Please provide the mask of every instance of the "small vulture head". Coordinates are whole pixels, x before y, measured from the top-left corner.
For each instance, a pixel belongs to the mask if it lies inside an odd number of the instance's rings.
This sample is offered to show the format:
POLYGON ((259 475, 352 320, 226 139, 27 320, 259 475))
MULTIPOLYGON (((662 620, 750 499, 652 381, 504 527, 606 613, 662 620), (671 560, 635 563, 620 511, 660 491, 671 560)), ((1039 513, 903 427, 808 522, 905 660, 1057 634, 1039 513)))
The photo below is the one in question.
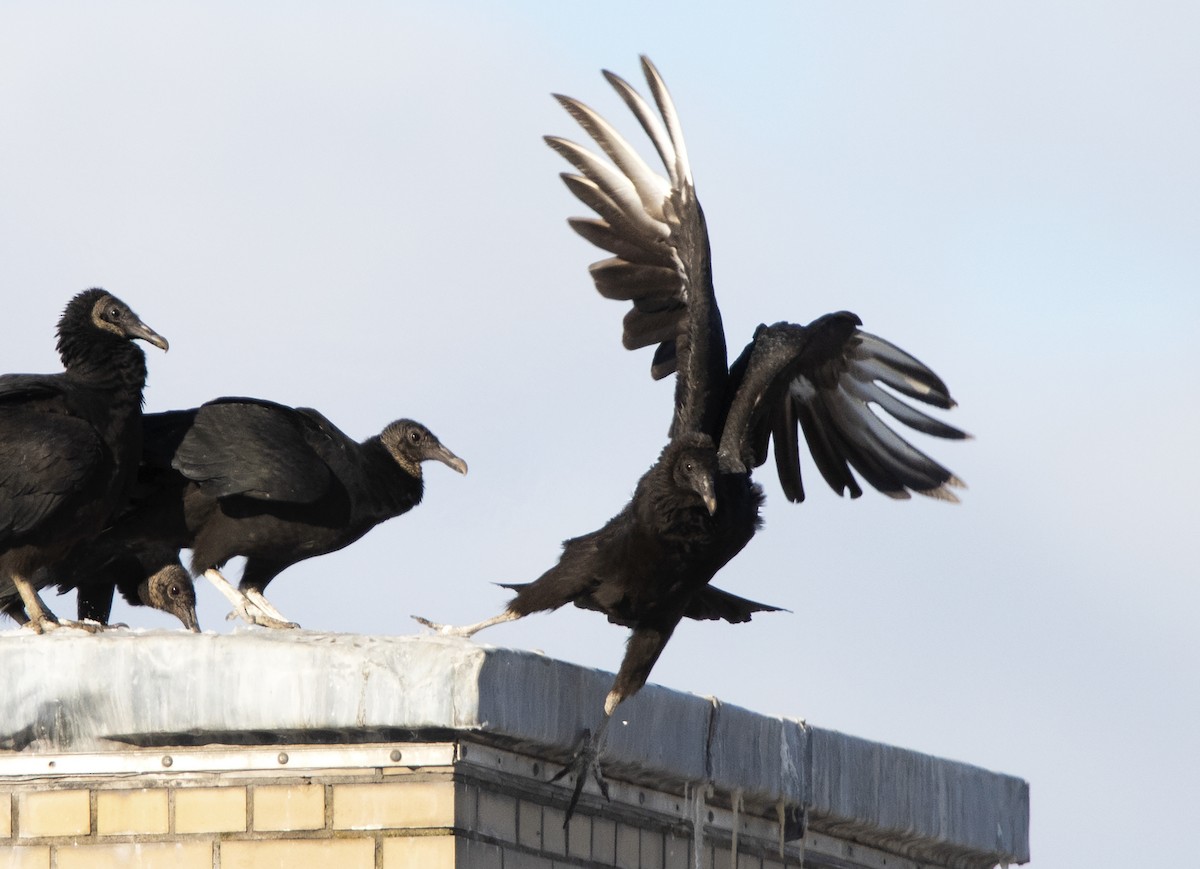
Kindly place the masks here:
POLYGON ((421 423, 406 419, 402 419, 388 425, 383 431, 380 437, 381 441, 393 458, 402 468, 415 477, 421 477, 421 463, 428 460, 434 460, 442 463, 461 474, 467 474, 467 464, 460 458, 443 445, 431 431, 421 423))
POLYGON ((699 497, 710 515, 715 515, 718 506, 715 491, 718 472, 717 454, 710 439, 703 437, 703 443, 699 440, 682 446, 676 455, 672 467, 672 478, 676 486, 699 497))
POLYGON ((141 603, 171 614, 177 617, 189 631, 200 632, 196 611, 196 599, 193 581, 191 577, 181 564, 172 563, 158 570, 140 584, 138 590, 138 597, 141 603))
POLYGON ((92 327, 127 340, 141 339, 165 351, 169 348, 167 340, 145 324, 127 304, 104 290, 98 289, 91 289, 78 294, 68 305, 63 317, 64 322, 76 310, 83 309, 87 311, 86 317, 92 327))

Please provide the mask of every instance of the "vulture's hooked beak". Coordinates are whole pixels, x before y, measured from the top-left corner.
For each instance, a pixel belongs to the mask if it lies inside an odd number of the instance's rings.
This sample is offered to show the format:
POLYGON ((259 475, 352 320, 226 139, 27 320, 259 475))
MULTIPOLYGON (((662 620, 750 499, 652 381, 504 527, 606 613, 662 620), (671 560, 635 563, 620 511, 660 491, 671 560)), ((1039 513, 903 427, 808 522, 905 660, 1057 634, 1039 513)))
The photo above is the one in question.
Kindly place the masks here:
POLYGON ((715 493, 713 480, 706 475, 701 482, 698 493, 702 499, 710 516, 715 516, 718 507, 717 500, 715 493))
POLYGON ((466 475, 468 471, 467 463, 443 445, 439 443, 437 447, 427 458, 438 461, 444 464, 462 475, 466 475))
POLYGON ((197 633, 201 633, 196 612, 194 605, 188 607, 182 612, 177 614, 183 624, 190 632, 197 633))
POLYGON ((167 339, 157 333, 138 318, 135 318, 134 322, 126 324, 126 330, 130 336, 144 340, 164 351, 169 351, 169 344, 167 339))

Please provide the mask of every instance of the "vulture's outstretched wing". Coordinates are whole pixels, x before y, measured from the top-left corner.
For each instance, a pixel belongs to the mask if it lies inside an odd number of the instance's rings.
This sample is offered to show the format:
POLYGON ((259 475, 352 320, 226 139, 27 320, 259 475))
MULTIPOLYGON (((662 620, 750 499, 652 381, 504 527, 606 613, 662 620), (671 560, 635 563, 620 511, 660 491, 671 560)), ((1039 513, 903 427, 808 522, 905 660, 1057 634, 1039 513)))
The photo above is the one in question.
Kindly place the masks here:
POLYGON ((633 304, 624 321, 623 343, 627 350, 657 344, 651 371, 656 380, 677 372, 675 411, 671 435, 697 430, 716 437, 727 374, 727 361, 723 329, 712 286, 709 242, 703 214, 697 200, 676 111, 662 79, 646 57, 641 62, 657 112, 624 80, 606 70, 605 76, 637 118, 666 169, 666 178, 652 169, 618 131, 585 104, 565 96, 555 96, 608 157, 609 162, 573 142, 557 137, 546 137, 546 142, 581 173, 562 176, 571 192, 599 216, 595 218, 573 218, 568 222, 580 235, 614 255, 591 265, 590 272, 601 295, 633 304))
POLYGON ((801 428, 819 470, 833 490, 856 497, 862 493, 850 469, 857 471, 872 487, 893 498, 908 498, 910 491, 949 501, 958 501, 952 489, 966 486, 957 476, 897 434, 875 407, 909 428, 937 437, 962 440, 970 435, 922 412, 903 400, 902 395, 946 410, 956 406, 946 386, 934 372, 910 354, 883 339, 862 331, 856 333, 842 357, 827 364, 824 369, 793 379, 774 423, 776 464, 787 497, 794 502, 804 499, 797 460, 796 425, 801 428))
POLYGON ((655 172, 608 122, 578 100, 556 97, 592 138, 608 160, 564 139, 547 136, 547 142, 582 174, 564 174, 569 189, 599 216, 569 220, 578 234, 615 255, 589 267, 597 288, 605 297, 633 303, 625 319, 624 345, 629 349, 658 344, 651 372, 657 378, 677 373, 673 435, 699 430, 719 442, 721 470, 738 473, 765 463, 769 441, 774 438, 777 469, 787 497, 795 502, 804 498, 799 465, 799 434, 802 430, 820 473, 835 491, 858 497, 862 492, 853 470, 875 488, 894 498, 908 498, 911 491, 955 501, 952 489, 964 485, 953 474, 898 435, 875 409, 918 431, 944 438, 964 438, 966 434, 915 409, 904 396, 947 409, 954 405, 944 384, 928 367, 890 343, 857 329, 859 318, 845 312, 825 316, 807 326, 782 323, 762 328, 728 372, 724 335, 712 285, 710 249, 703 213, 697 200, 676 111, 656 68, 643 56, 642 63, 657 112, 626 82, 609 72, 604 74, 637 118, 666 170, 666 177, 655 172))

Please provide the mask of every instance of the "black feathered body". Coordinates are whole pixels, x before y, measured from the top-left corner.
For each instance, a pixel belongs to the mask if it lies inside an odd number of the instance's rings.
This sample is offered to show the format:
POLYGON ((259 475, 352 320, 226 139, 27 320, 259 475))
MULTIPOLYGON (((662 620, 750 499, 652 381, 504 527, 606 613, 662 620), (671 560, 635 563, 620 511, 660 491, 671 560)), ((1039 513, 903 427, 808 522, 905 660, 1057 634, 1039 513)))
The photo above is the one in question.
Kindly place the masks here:
POLYGON ((518 615, 558 608, 567 603, 605 614, 610 622, 634 629, 615 687, 624 697, 642 687, 655 661, 682 617, 745 622, 754 612, 776 609, 723 592, 708 585, 716 573, 747 544, 760 524, 761 491, 744 475, 718 476, 715 450, 709 437, 692 434, 672 439, 652 468, 639 480, 632 499, 620 513, 595 532, 565 541, 560 561, 531 584, 507 586, 518 592, 506 609, 518 615), (681 487, 674 474, 684 460, 705 464, 705 472, 713 479, 717 492, 717 512, 711 515, 702 496, 692 489, 681 487))
POLYGON ((140 416, 146 372, 145 355, 128 338, 93 328, 89 321, 93 304, 105 295, 100 290, 78 295, 64 314, 59 327, 59 349, 66 370, 62 374, 39 375, 10 374, 0 377, 0 574, 6 579, 14 573, 24 576, 63 557, 76 543, 96 536, 125 503, 141 452, 140 416))
POLYGON ((678 499, 668 505, 669 496, 652 499, 660 504, 662 512, 656 512, 636 496, 626 508, 598 531, 566 541, 559 562, 535 581, 522 587, 508 608, 523 615, 556 608, 568 602, 606 614, 612 623, 631 627, 646 619, 662 620, 662 613, 673 613, 676 607, 661 607, 666 598, 678 599, 693 591, 698 582, 689 569, 713 533, 716 525, 701 503, 678 499))
POLYGON ((221 565, 238 554, 248 558, 239 586, 262 591, 277 574, 296 562, 342 549, 361 538, 377 524, 405 513, 421 502, 424 481, 400 469, 375 437, 350 454, 337 451, 324 456, 337 465, 324 491, 314 500, 298 504, 244 495, 231 495, 214 500, 198 483, 191 483, 184 499, 190 527, 196 528, 193 546, 193 572, 221 565))
POLYGON ((135 510, 113 531, 128 539, 153 539, 193 550, 192 567, 194 574, 222 565, 235 556, 247 557, 240 588, 262 591, 275 576, 296 562, 345 548, 381 522, 404 513, 421 503, 424 485, 418 462, 409 469, 401 467, 378 435, 356 443, 316 410, 296 409, 257 399, 220 399, 196 409, 146 415, 146 445, 135 510))

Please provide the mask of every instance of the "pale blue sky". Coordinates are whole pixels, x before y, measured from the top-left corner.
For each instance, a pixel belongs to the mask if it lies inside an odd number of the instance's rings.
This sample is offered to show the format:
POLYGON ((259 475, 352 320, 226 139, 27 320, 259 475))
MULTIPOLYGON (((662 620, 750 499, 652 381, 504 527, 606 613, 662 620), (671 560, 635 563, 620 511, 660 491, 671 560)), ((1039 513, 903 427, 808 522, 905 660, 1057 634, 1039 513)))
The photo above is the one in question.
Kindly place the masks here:
MULTIPOLYGON (((793 610, 737 626, 682 626, 652 676, 661 684, 1019 775, 1032 782, 1033 867, 1177 864, 1200 796, 1193 723, 1200 713, 1193 516, 1200 420, 1191 375, 1200 361, 1200 53, 1200 15, 1189 3, 1016 2, 700 4, 116 3, 7 2, 0 10, 0 292, 7 304, 0 371, 54 370, 53 324, 70 294, 96 284, 118 293, 173 345, 167 356, 150 349, 149 411, 188 406, 229 393, 315 406, 357 438, 402 415, 421 419, 472 466, 468 478, 430 467, 425 505, 340 553, 292 568, 269 588, 278 608, 310 629, 414 634, 409 612, 462 623, 493 614, 507 598, 492 582, 531 580, 556 560, 560 540, 597 528, 620 508, 665 441, 672 387, 649 380, 649 354, 620 350, 620 306, 597 297, 585 269, 599 254, 567 229, 565 217, 583 213, 555 176, 567 166, 539 141, 543 133, 583 136, 547 94, 556 90, 585 100, 633 135, 628 115, 598 73, 605 66, 635 81, 639 52, 654 58, 676 98, 713 240, 716 286, 735 353, 759 321, 803 321, 843 307, 938 370, 961 403, 949 419, 977 440, 930 447, 971 485, 961 505, 837 500, 807 467, 808 502, 791 507, 767 472, 766 529, 717 579, 721 587, 793 610)), ((616 667, 626 634, 592 613, 564 611, 487 631, 480 641, 531 648, 590 666, 616 667)), ((200 587, 202 625, 226 632, 224 600, 200 587)), ((170 624, 124 607, 116 615, 137 625, 170 624)))

